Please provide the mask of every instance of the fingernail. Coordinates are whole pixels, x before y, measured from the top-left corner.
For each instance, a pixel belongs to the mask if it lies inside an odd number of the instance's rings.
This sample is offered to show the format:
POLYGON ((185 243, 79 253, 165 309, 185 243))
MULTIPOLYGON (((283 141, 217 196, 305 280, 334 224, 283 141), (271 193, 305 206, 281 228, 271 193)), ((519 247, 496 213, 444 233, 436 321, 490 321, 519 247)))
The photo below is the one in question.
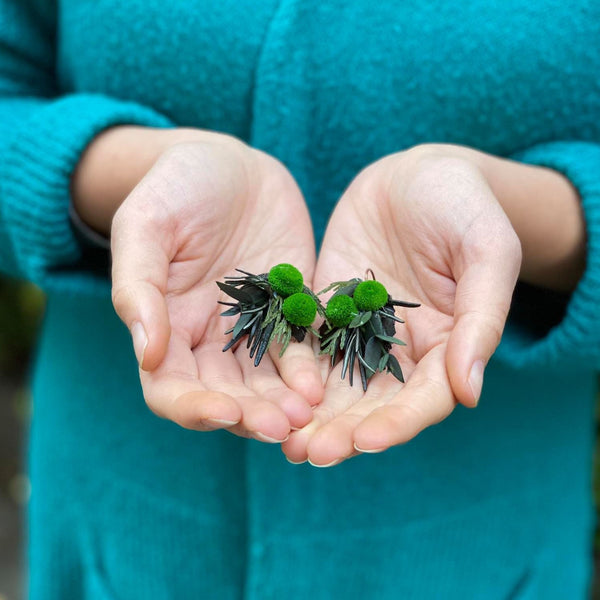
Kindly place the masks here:
POLYGON ((278 439, 272 438, 263 434, 259 432, 253 432, 253 435, 257 440, 262 441, 268 443, 282 443, 286 441, 289 437, 289 435, 288 435, 283 439, 278 439))
POLYGON ((286 460, 291 464, 294 465, 298 465, 303 464, 307 462, 307 460, 299 461, 298 462, 294 461, 293 461, 287 457, 286 456, 286 460))
POLYGON ((132 324, 131 332, 135 354, 139 365, 142 368, 146 348, 148 343, 148 339, 143 325, 138 320, 132 324))
POLYGON ((484 363, 482 360, 478 360, 473 363, 470 371, 468 381, 470 388, 475 400, 476 404, 478 403, 481 394, 483 382, 484 368, 484 363))
POLYGON ((376 453, 380 453, 386 450, 388 448, 384 447, 382 448, 366 449, 360 448, 355 442, 354 445, 355 450, 361 453, 366 453, 370 454, 371 453, 375 454, 376 453))
POLYGON ((325 468, 334 466, 340 463, 342 459, 336 459, 329 463, 325 464, 317 464, 313 463, 309 458, 308 460, 309 464, 313 466, 314 467, 321 468, 325 468))
POLYGON ((210 425, 214 425, 217 427, 230 427, 235 425, 240 421, 234 421, 221 419, 209 418, 211 419, 206 419, 206 423, 210 425))

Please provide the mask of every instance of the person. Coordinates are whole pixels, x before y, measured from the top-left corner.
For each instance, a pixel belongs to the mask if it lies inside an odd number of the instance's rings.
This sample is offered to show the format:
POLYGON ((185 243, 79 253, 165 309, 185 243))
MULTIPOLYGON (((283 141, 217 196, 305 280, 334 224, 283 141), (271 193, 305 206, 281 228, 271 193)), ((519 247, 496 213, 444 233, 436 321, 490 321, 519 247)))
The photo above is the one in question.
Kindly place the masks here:
POLYGON ((67 2, 0 0, 0 59, 0 262, 3 272, 33 280, 47 292, 47 308, 33 372, 34 414, 30 437, 29 592, 32 599, 105 598, 462 598, 584 598, 590 585, 593 514, 590 482, 600 327, 596 314, 599 272, 600 158, 597 28, 599 7, 593 2, 474 3, 314 2, 209 3, 67 2), (260 274, 281 261, 295 264, 313 290, 372 271, 394 297, 422 305, 396 314, 407 321, 396 330, 408 345, 397 352, 407 384, 384 373, 373 376, 365 393, 317 357, 308 338, 279 357, 276 347, 254 369, 244 347, 222 353, 231 319, 220 317, 218 282, 238 268, 260 274), (107 238, 111 239, 112 279, 108 274, 107 238))

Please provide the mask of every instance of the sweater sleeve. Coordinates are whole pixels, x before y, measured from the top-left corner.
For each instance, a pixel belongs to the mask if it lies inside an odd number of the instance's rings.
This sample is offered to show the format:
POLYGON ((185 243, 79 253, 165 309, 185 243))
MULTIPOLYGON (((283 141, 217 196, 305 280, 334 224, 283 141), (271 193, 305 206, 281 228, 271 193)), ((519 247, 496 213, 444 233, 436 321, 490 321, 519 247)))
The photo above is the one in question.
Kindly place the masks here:
POLYGON ((50 7, 56 3, 39 0, 0 0, 0 270, 11 275, 28 279, 48 290, 106 289, 107 282, 85 268, 81 245, 74 233, 69 216, 71 175, 83 151, 93 138, 104 129, 120 124, 132 124, 155 127, 167 127, 172 125, 169 119, 148 107, 116 98, 95 94, 61 92, 55 73, 55 41, 56 17, 50 7))
MULTIPOLYGON (((600 368, 600 318, 598 314, 600 307, 599 297, 600 291, 600 144, 588 142, 552 142, 538 145, 519 153, 511 158, 525 163, 547 167, 559 172, 568 178, 579 194, 586 223, 586 266, 585 271, 575 290, 565 301, 561 317, 544 335, 539 335, 522 320, 518 323, 510 317, 497 356, 518 367, 539 365, 561 367, 600 368)), ((527 300, 539 302, 539 306, 529 306, 525 312, 532 316, 556 303, 553 294, 538 291, 537 295, 529 295, 527 300)), ((514 307, 517 313, 519 307, 514 307)))

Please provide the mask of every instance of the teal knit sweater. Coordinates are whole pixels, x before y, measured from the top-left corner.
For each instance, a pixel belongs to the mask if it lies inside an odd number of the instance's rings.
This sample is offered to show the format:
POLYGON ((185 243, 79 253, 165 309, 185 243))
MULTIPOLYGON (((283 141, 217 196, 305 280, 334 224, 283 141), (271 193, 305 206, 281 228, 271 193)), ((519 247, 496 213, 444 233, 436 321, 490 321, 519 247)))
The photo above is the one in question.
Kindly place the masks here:
POLYGON ((584 599, 590 581, 593 522, 591 483, 596 371, 600 363, 600 100, 599 3, 592 0, 427 1, 203 0, 0 0, 0 269, 31 280, 47 290, 48 305, 34 372, 34 414, 30 444, 32 495, 29 511, 30 596, 33 600, 128 599, 428 599, 584 599), (89 269, 68 217, 69 179, 83 149, 98 132, 119 122, 157 127, 190 126, 228 132, 278 157, 290 168, 305 194, 319 238, 338 195, 362 167, 387 154, 425 142, 451 142, 563 171, 579 191, 588 226, 587 270, 572 297, 558 299, 538 290, 519 290, 504 339, 488 371, 479 409, 461 409, 411 442, 378 455, 361 456, 329 470, 290 465, 277 447, 224 434, 188 432, 151 414, 144 404, 129 335, 110 307, 109 282, 89 269))

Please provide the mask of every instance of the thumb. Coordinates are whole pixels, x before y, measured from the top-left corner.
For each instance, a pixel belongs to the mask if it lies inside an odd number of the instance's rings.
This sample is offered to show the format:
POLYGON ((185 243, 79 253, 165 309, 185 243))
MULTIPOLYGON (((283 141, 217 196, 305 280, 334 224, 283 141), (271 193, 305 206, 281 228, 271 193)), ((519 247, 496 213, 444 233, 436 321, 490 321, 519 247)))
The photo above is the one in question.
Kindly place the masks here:
POLYGON ((169 265, 169 258, 160 244, 160 236, 153 232, 126 218, 120 219, 115 217, 111 237, 112 263, 112 299, 115 310, 130 331, 137 360, 143 370, 152 371, 160 365, 166 353, 170 336, 170 324, 165 297, 169 265))
POLYGON ((506 321, 521 262, 521 249, 519 241, 511 227, 507 235, 501 235, 491 242, 489 234, 485 242, 485 249, 479 248, 477 260, 467 256, 462 257, 463 264, 467 265, 464 270, 456 276, 457 283, 454 313, 454 324, 448 343, 446 362, 449 379, 455 396, 459 402, 469 407, 477 406, 481 393, 485 366, 500 342, 506 321))

